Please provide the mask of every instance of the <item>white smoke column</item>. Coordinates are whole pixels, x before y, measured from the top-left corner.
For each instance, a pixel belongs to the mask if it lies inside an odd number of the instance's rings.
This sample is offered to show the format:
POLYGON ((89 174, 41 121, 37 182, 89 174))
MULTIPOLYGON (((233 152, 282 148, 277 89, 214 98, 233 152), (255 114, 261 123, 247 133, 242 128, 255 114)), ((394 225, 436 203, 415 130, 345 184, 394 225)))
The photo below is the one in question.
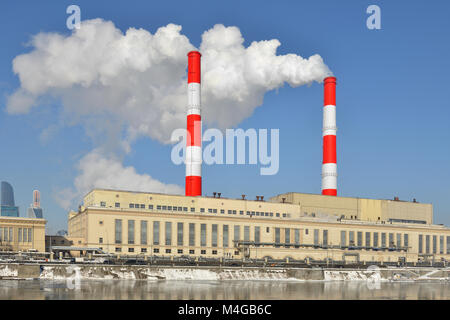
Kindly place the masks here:
MULTIPOLYGON (((13 60, 13 71, 20 79, 20 87, 7 98, 6 111, 11 114, 27 114, 34 108, 45 107, 51 98, 61 103, 62 120, 41 134, 43 139, 48 141, 48 134, 69 125, 81 124, 97 149, 94 153, 106 161, 111 153, 122 154, 130 151, 133 143, 138 137, 148 137, 163 143, 169 143, 172 130, 185 127, 185 112, 186 54, 195 49, 187 37, 181 34, 181 26, 171 24, 161 27, 153 34, 143 29, 130 28, 124 33, 111 22, 100 19, 82 21, 80 28, 67 35, 55 33, 39 33, 30 40, 31 50, 27 53, 19 55, 13 60), (99 150, 106 151, 102 155, 99 150)), ((331 72, 318 54, 305 59, 295 54, 277 55, 276 51, 281 42, 275 39, 252 42, 248 47, 244 47, 244 40, 238 27, 227 27, 219 24, 204 32, 200 48, 203 60, 202 91, 204 123, 208 126, 217 126, 222 129, 235 126, 251 115, 256 107, 262 105, 265 93, 280 87, 287 83, 294 87, 315 82, 321 83, 331 72)), ((121 179, 111 173, 111 179, 118 179, 116 183, 108 178, 87 179, 86 168, 74 182, 77 190, 103 185, 120 188, 139 187, 152 185, 158 190, 164 187, 152 183, 148 175, 124 174, 121 179), (137 185, 125 178, 131 176, 141 182, 137 185)), ((121 161, 110 160, 120 167, 121 161)))

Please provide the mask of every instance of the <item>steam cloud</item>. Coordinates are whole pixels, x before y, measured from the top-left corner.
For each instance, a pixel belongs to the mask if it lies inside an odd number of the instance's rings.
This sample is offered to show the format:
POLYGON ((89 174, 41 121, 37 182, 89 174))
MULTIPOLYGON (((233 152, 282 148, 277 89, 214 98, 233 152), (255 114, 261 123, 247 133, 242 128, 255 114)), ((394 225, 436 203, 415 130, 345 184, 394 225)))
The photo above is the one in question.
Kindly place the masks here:
MULTIPOLYGON (((187 51, 196 50, 187 37, 181 34, 181 26, 170 24, 160 28, 153 34, 143 29, 129 28, 124 34, 109 21, 95 19, 82 22, 81 27, 68 36, 55 33, 38 33, 31 40, 32 51, 18 56, 13 60, 13 70, 19 77, 21 86, 7 99, 6 111, 11 114, 23 114, 40 105, 42 99, 51 97, 61 102, 62 112, 71 122, 83 125, 87 133, 99 147, 80 160, 78 167, 80 174, 75 181, 75 187, 80 194, 94 187, 127 188, 151 191, 180 192, 180 187, 166 186, 147 175, 139 175, 132 167, 124 168, 120 161, 109 155, 129 152, 132 144, 138 137, 149 137, 163 143, 169 143, 172 130, 185 127, 187 51), (117 175, 97 165, 95 172, 88 168, 87 164, 102 163, 124 174, 117 175), (113 181, 106 177, 114 177, 113 181)), ((285 82, 294 87, 319 82, 332 73, 317 54, 305 59, 295 54, 277 55, 276 51, 280 44, 278 40, 256 41, 245 47, 243 38, 238 27, 228 27, 218 24, 203 33, 200 48, 202 55, 202 99, 203 117, 205 125, 226 128, 234 126, 251 115, 256 107, 262 105, 265 92, 284 86, 285 82)), ((49 131, 44 133, 44 139, 48 138, 49 131)))

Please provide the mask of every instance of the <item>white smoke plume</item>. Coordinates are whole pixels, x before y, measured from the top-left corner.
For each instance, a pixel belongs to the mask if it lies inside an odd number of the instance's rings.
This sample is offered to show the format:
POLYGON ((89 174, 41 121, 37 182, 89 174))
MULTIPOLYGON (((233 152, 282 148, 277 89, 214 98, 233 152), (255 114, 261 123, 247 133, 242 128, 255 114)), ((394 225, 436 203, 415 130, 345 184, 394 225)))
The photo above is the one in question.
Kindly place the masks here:
POLYGON ((171 184, 165 184, 157 180, 146 174, 138 174, 133 166, 124 167, 121 161, 113 157, 106 157, 100 150, 96 149, 84 156, 79 162, 77 166, 79 173, 74 182, 74 190, 70 187, 57 192, 55 199, 63 208, 69 209, 74 199, 79 199, 95 188, 100 188, 122 190, 163 193, 168 194, 184 194, 184 189, 177 185, 171 184))
MULTIPOLYGON (((62 113, 73 124, 81 124, 97 146, 108 152, 125 153, 129 151, 133 142, 140 137, 149 137, 163 143, 169 143, 173 129, 185 127, 187 53, 195 48, 186 36, 181 34, 181 26, 171 24, 161 27, 153 34, 143 29, 130 28, 124 33, 111 22, 100 19, 94 19, 81 22, 81 28, 68 35, 53 33, 40 33, 31 38, 31 52, 17 56, 13 61, 13 70, 20 80, 20 87, 8 97, 6 109, 9 114, 24 114, 35 108, 45 105, 41 100, 51 98, 61 102, 62 113)), ((305 58, 295 54, 277 55, 276 51, 280 43, 277 39, 256 41, 245 47, 243 38, 238 27, 228 27, 218 24, 203 33, 200 48, 202 55, 202 96, 203 122, 208 126, 217 126, 222 129, 235 126, 252 114, 255 108, 262 105, 265 93, 289 83, 292 87, 319 82, 332 73, 318 54, 305 58)), ((85 189, 107 181, 105 177, 94 176, 85 168, 75 182, 76 188, 85 189)), ((163 186, 151 184, 145 175, 140 185, 130 185, 127 181, 127 174, 115 184, 108 182, 118 188, 152 186, 157 189, 163 186)), ((41 137, 45 140, 51 132, 47 132, 41 137)), ((64 126, 58 123, 54 128, 64 126)))

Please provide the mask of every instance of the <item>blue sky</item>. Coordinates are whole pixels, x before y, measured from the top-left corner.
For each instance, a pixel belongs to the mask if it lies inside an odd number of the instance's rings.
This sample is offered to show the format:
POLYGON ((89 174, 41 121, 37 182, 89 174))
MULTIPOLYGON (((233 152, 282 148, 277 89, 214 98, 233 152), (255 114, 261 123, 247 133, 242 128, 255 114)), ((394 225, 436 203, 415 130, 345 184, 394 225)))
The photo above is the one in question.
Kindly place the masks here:
MULTIPOLYGON (((284 1, 280 2, 240 1, 215 2, 211 1, 172 2, 124 1, 119 3, 107 1, 82 1, 72 2, 60 1, 3 1, 0 5, 0 38, 2 42, 0 53, 0 142, 3 150, 0 171, 0 179, 10 182, 14 187, 16 201, 23 217, 32 199, 33 188, 39 189, 50 232, 67 228, 67 212, 55 202, 54 193, 71 186, 78 172, 75 167, 79 159, 95 148, 95 144, 80 124, 65 127, 45 141, 40 138, 42 131, 58 123, 61 107, 57 100, 22 115, 12 115, 5 112, 6 98, 20 86, 19 78, 12 72, 12 62, 15 57, 33 49, 26 46, 32 36, 40 32, 55 32, 68 35, 66 7, 70 4, 80 5, 82 20, 97 18, 112 21, 123 33, 130 27, 143 28, 153 33, 160 27, 172 23, 178 24, 194 46, 200 46, 202 33, 219 23, 240 28, 247 47, 253 41, 277 39, 281 42, 277 54, 293 53, 306 57, 319 53, 338 79, 337 95, 338 155, 338 195, 388 199, 398 196, 402 199, 433 203, 435 222, 450 225, 450 124, 450 108, 448 96, 450 65, 448 57, 450 24, 448 17, 450 3, 436 0, 432 5, 425 1, 284 1), (381 30, 368 30, 366 26, 366 9, 372 3, 381 7, 381 30)), ((315 83, 310 86, 292 88, 287 85, 265 94, 263 105, 237 126, 241 128, 280 128, 280 171, 274 176, 261 176, 257 165, 234 166, 220 165, 203 167, 203 193, 221 192, 229 197, 264 195, 269 196, 292 191, 320 194, 322 145, 321 139, 323 86, 315 83)), ((124 157, 124 165, 134 167, 138 173, 146 173, 165 183, 184 185, 184 166, 174 166, 170 160, 171 147, 143 136, 133 143, 131 152, 124 157)))

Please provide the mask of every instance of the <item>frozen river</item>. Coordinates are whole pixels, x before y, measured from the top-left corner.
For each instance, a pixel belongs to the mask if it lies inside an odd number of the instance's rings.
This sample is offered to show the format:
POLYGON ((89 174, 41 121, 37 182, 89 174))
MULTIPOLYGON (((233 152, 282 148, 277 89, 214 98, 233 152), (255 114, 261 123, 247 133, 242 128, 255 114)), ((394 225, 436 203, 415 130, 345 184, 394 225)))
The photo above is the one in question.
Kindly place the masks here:
POLYGON ((216 300, 241 299, 246 300, 285 299, 395 299, 441 299, 450 300, 450 282, 389 282, 371 283, 363 281, 348 282, 338 281, 297 282, 283 281, 193 281, 181 280, 177 281, 111 280, 82 280, 77 283, 60 280, 44 280, 0 280, 0 299, 115 299, 156 300, 160 299, 169 300, 173 299, 180 300, 216 300))

